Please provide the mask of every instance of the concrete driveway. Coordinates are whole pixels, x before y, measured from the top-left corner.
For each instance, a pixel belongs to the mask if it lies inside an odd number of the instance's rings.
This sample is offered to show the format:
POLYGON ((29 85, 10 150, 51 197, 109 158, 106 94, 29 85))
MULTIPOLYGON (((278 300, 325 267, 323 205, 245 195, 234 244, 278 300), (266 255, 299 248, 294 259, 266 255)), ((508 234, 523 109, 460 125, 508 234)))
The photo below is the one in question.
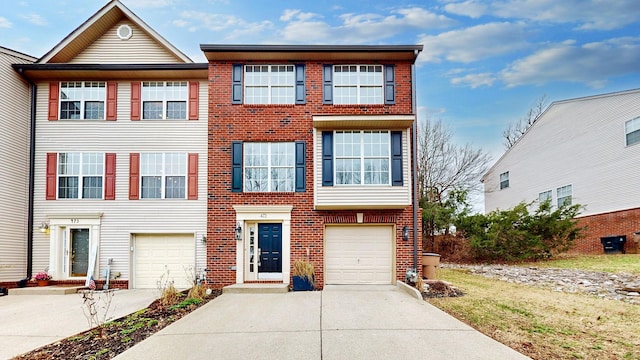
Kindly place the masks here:
POLYGON ((327 286, 322 292, 299 292, 276 294, 224 294, 120 355, 116 359, 305 359, 331 360, 338 359, 459 359, 463 360, 486 359, 529 359, 523 355, 485 336, 425 302, 413 297, 393 286, 327 286))
MULTIPOLYGON (((12 295, 0 297, 0 359, 8 359, 56 341, 82 332, 90 328, 82 309, 83 300, 80 294, 69 294, 67 295, 12 295)), ((117 290, 112 300, 110 318, 118 318, 146 307, 157 297, 157 290, 117 290)))

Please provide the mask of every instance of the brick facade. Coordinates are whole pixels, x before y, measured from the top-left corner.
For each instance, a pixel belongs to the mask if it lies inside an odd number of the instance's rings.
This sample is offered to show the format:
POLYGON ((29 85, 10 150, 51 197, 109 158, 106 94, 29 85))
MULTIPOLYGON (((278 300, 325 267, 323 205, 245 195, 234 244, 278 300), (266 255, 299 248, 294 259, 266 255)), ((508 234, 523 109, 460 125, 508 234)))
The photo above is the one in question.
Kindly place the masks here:
MULTIPOLYGON (((291 261, 309 256, 316 268, 316 286, 322 288, 324 267, 324 224, 345 223, 356 223, 356 212, 364 213, 364 223, 379 224, 396 224, 396 275, 398 279, 404 279, 406 269, 413 267, 413 241, 403 241, 401 231, 404 225, 412 226, 412 206, 398 210, 362 210, 320 211, 314 210, 313 115, 381 115, 412 114, 411 62, 394 62, 396 79, 396 105, 322 105, 322 65, 327 62, 305 62, 306 105, 262 105, 232 104, 232 62, 209 61, 208 180, 207 247, 208 286, 219 288, 236 282, 236 247, 238 242, 234 238, 236 215, 232 205, 292 205, 290 247, 291 261), (306 192, 265 193, 231 192, 231 142, 236 140, 260 142, 306 141, 306 192)), ((268 64, 282 63, 271 60, 268 64)), ((359 63, 350 58, 349 63, 359 63)), ((369 59, 361 63, 371 63, 369 59)))
POLYGON ((634 233, 640 231, 640 207, 634 209, 630 209, 582 217, 578 219, 580 226, 586 227, 583 233, 584 237, 576 241, 575 245, 570 252, 584 254, 601 254, 605 252, 599 238, 614 235, 626 235, 625 251, 628 253, 637 252, 638 248, 634 240, 634 233))

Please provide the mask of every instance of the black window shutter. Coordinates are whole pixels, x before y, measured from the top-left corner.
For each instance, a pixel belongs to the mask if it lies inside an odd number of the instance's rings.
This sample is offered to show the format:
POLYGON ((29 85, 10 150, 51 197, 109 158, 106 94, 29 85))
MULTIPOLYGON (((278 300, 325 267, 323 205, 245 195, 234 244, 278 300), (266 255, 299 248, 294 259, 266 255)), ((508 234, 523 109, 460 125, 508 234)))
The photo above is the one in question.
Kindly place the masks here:
POLYGON ((232 104, 242 104, 242 95, 243 89, 242 80, 243 64, 233 64, 232 69, 232 104))
POLYGON ((325 64, 323 67, 323 104, 333 104, 332 93, 332 78, 333 66, 329 64, 325 64))
POLYGON ((403 186, 403 170, 402 147, 402 131, 391 131, 391 144, 392 166, 392 186, 403 186))
POLYGON ((322 134, 322 186, 333 186, 333 132, 329 131, 323 131, 322 134))
POLYGON ((390 105, 395 104, 395 65, 384 65, 385 73, 385 81, 384 79, 385 85, 385 104, 390 105))
POLYGON ((306 191, 306 143, 303 141, 296 141, 295 144, 295 182, 295 192, 302 192, 306 191))
POLYGON ((306 104, 305 85, 305 64, 295 64, 295 104, 306 104))
POLYGON ((243 145, 242 141, 232 141, 232 192, 242 192, 243 180, 243 173, 242 169, 243 157, 243 145))

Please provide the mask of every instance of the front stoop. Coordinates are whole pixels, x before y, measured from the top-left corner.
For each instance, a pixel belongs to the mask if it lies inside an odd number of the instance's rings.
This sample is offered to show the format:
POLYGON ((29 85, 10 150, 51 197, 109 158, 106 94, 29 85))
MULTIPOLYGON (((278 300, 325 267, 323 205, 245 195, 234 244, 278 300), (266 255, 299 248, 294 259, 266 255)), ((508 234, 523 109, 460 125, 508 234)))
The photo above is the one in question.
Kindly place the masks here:
POLYGON ((289 291, 289 284, 280 284, 250 283, 248 284, 235 284, 227 286, 223 288, 223 293, 246 293, 244 294, 253 293, 285 293, 289 291))
POLYGON ((15 288, 9 289, 9 295, 62 295, 73 294, 77 293, 81 289, 86 289, 86 286, 41 286, 39 287, 33 287, 15 288))

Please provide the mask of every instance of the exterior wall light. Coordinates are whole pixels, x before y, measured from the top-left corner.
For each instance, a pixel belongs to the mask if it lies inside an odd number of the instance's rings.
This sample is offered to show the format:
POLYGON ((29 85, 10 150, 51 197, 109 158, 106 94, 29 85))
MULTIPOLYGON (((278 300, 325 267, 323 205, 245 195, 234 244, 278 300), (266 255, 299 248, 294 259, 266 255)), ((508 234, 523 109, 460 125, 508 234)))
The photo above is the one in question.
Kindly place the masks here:
POLYGON ((49 225, 47 223, 43 222, 42 222, 39 228, 39 230, 41 233, 48 234, 50 233, 49 225))
POLYGON ((235 228, 235 239, 239 241, 240 240, 242 240, 242 228, 240 223, 238 222, 235 228))
POLYGON ((402 237, 404 241, 408 241, 410 236, 409 233, 410 228, 409 227, 405 225, 402 229, 402 237))

